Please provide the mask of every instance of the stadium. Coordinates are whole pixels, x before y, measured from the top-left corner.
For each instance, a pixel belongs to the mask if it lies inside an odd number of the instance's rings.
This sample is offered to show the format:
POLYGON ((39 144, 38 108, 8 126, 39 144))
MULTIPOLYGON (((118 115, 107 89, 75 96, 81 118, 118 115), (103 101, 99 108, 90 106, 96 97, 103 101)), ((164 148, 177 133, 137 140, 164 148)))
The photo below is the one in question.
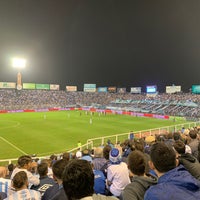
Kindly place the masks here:
POLYGON ((81 141, 82 144, 81 149, 92 148, 96 146, 105 145, 109 139, 114 143, 122 142, 130 138, 130 134, 133 133, 135 138, 144 138, 149 135, 164 134, 171 132, 180 131, 183 127, 190 128, 199 126, 200 108, 200 99, 197 88, 195 86, 195 93, 182 93, 179 86, 166 86, 166 93, 159 94, 155 86, 147 86, 146 92, 142 92, 140 87, 132 87, 128 93, 127 88, 107 87, 96 87, 96 84, 84 84, 84 91, 77 91, 77 86, 66 86, 66 91, 59 90, 59 85, 26 83, 23 83, 20 90, 16 88, 16 83, 6 82, 0 82, 0 97, 1 101, 0 105, 1 121, 1 143, 4 150, 0 154, 1 162, 7 162, 16 161, 21 154, 36 155, 41 158, 47 157, 53 154, 60 155, 64 152, 77 152, 77 142, 81 141))
POLYGON ((132 1, 112 0, 100 1, 92 0, 60 1, 46 0, 39 1, 33 0, 0 0, 1 40, 0 55, 0 200, 134 200, 200 200, 200 85, 199 81, 200 45, 199 37, 200 33, 200 2, 184 0, 163 1, 157 0, 132 1))

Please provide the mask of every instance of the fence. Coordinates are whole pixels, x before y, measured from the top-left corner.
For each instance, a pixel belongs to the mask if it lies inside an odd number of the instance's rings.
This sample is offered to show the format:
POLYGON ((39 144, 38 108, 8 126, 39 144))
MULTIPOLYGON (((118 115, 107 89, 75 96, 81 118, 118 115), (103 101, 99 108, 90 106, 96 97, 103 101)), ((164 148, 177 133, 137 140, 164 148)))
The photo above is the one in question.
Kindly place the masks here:
MULTIPOLYGON (((193 122, 175 125, 171 126, 163 127, 152 129, 138 131, 133 133, 133 134, 135 138, 139 138, 146 137, 150 135, 161 134, 165 134, 171 131, 174 132, 182 129, 182 127, 189 128, 195 127, 199 125, 200 125, 200 121, 196 121, 198 122, 193 122)), ((104 145, 107 141, 108 140, 113 141, 111 142, 116 143, 119 141, 123 141, 130 138, 132 132, 130 133, 125 133, 114 135, 107 136, 95 138, 88 139, 86 144, 83 145, 79 148, 82 150, 86 148, 89 149, 91 149, 96 146, 104 145)), ((15 163, 18 159, 19 158, 14 158, 10 159, 6 159, 0 160, 1 165, 2 163, 5 164, 13 162, 15 163)), ((77 147, 74 148, 68 151, 69 152, 75 152, 77 151, 77 147)), ((40 159, 45 158, 49 158, 50 154, 46 156, 40 157, 36 157, 40 159)), ((55 154, 55 155, 59 156, 63 154, 55 154)))
MULTIPOLYGON (((133 133, 134 137, 137 138, 141 138, 146 137, 150 135, 163 134, 165 134, 169 132, 174 132, 182 129, 182 127, 187 128, 185 129, 195 127, 199 125, 200 125, 200 121, 196 121, 198 122, 193 122, 181 124, 171 126, 163 127, 152 129, 138 131, 133 133)), ((104 145, 107 141, 108 140, 113 141, 111 142, 116 143, 120 141, 124 141, 126 139, 130 139, 132 132, 128 132, 130 133, 125 133, 114 135, 101 137, 89 139, 87 141, 87 148, 92 148, 96 146, 104 145)))

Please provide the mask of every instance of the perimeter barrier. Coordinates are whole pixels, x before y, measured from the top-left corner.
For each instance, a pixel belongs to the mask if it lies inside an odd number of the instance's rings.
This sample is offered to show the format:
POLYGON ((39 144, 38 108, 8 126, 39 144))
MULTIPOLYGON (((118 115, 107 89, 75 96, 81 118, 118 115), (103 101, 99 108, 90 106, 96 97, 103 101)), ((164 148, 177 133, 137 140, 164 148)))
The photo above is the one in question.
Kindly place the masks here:
POLYGON ((164 134, 171 132, 175 132, 181 130, 182 128, 183 127, 187 129, 190 128, 195 127, 200 125, 200 121, 196 121, 198 122, 193 122, 180 124, 169 126, 152 129, 144 130, 139 131, 120 134, 107 136, 102 137, 92 138, 87 140, 87 148, 92 148, 96 146, 104 145, 109 140, 116 144, 119 142, 123 141, 132 137, 137 138, 143 138, 151 135, 152 136, 164 134))
MULTIPOLYGON (((195 127, 200 126, 200 121, 195 121, 197 122, 193 122, 180 124, 169 126, 152 129, 138 131, 113 135, 106 136, 88 139, 86 144, 82 145, 80 148, 80 150, 82 150, 86 148, 89 149, 91 149, 98 146, 105 145, 109 139, 114 144, 120 141, 120 142, 130 138, 131 137, 138 138, 138 139, 152 135, 153 136, 157 134, 159 135, 161 134, 165 134, 169 132, 174 132, 178 131, 182 129, 182 127, 186 128, 186 129, 195 127)), ((19 158, 11 158, 9 159, 4 159, 0 160, 0 165, 6 165, 10 163, 16 163, 18 159, 19 158)), ((78 148, 76 147, 68 151, 70 153, 74 153, 76 152, 78 148)), ((45 155, 47 156, 37 157, 37 158, 41 159, 50 157, 50 155, 45 155)), ((61 156, 63 152, 62 152, 58 154, 53 154, 56 155, 59 157, 61 156)))

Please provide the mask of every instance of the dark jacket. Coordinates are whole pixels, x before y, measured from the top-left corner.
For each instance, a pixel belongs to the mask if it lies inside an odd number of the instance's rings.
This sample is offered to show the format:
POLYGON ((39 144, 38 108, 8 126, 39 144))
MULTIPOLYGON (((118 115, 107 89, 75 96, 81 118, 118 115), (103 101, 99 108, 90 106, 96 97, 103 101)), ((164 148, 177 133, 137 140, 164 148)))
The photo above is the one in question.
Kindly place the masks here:
POLYGON ((197 139, 193 139, 189 142, 188 146, 189 145, 192 151, 192 155, 198 159, 199 157, 199 140, 197 139))
POLYGON ((142 200, 144 199, 144 195, 147 189, 151 186, 157 184, 157 178, 152 176, 147 177, 139 176, 134 176, 131 183, 127 185, 123 191, 121 197, 122 195, 121 199, 126 200, 142 200))
POLYGON ((181 165, 165 173, 160 177, 159 176, 158 183, 155 185, 150 187, 146 192, 144 198, 144 200, 182 200, 187 199, 192 200, 196 200, 200 199, 200 181, 199 181, 195 178, 181 165))
POLYGON ((56 183, 57 184, 55 184, 51 187, 47 189, 42 197, 42 200, 68 200, 68 199, 63 188, 63 185, 60 185, 56 183))
POLYGON ((47 177, 49 176, 43 176, 45 177, 40 177, 40 184, 36 186, 32 185, 31 188, 31 189, 39 191, 43 197, 44 192, 49 188, 53 186, 53 185, 57 183, 53 180, 54 179, 47 177))
POLYGON ((199 180, 200 180, 200 164, 198 160, 192 155, 188 153, 184 154, 181 154, 178 159, 179 159, 179 163, 183 165, 191 174, 193 176, 199 180))

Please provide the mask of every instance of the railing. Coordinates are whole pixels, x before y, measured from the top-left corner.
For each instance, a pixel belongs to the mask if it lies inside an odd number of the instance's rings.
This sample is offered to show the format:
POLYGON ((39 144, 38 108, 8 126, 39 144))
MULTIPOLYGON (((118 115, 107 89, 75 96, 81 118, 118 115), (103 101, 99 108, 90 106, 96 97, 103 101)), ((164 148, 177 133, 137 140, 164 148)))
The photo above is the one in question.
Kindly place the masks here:
MULTIPOLYGON (((182 127, 189 128, 195 127, 199 125, 200 125, 200 121, 196 121, 198 122, 193 122, 181 124, 177 124, 177 125, 163 127, 152 129, 144 130, 133 132, 133 134, 135 138, 139 138, 146 137, 150 135, 161 134, 165 134, 171 131, 176 131, 181 130, 182 127)), ((79 148, 82 150, 86 148, 89 149, 91 149, 96 146, 105 145, 103 144, 107 143, 108 138, 111 142, 116 143, 120 141, 125 141, 123 140, 129 139, 132 133, 128 132, 130 133, 125 133, 113 135, 106 136, 88 139, 86 144, 83 145, 79 148)), ((17 158, 13 158, 9 159, 6 159, 0 160, 0 163, 4 163, 6 164, 8 163, 15 162, 19 159, 17 158)), ((76 152, 78 148, 76 147, 72 149, 67 152, 76 152)), ((48 156, 36 157, 40 159, 45 158, 49 158, 50 155, 46 155, 48 156)), ((54 154, 58 156, 62 155, 63 152, 59 154, 54 154)))
POLYGON ((109 140, 116 144, 116 143, 120 141, 124 141, 125 139, 129 139, 132 133, 133 133, 134 137, 137 138, 141 138, 146 137, 152 135, 156 135, 156 134, 160 135, 161 134, 165 134, 171 131, 174 132, 180 130, 181 130, 182 127, 187 128, 191 128, 200 125, 200 121, 196 121, 198 122, 192 122, 188 123, 180 124, 169 126, 152 129, 144 130, 133 132, 125 133, 114 135, 107 136, 94 138, 88 139, 87 142, 88 146, 86 147, 94 148, 92 147, 103 145, 109 140))

